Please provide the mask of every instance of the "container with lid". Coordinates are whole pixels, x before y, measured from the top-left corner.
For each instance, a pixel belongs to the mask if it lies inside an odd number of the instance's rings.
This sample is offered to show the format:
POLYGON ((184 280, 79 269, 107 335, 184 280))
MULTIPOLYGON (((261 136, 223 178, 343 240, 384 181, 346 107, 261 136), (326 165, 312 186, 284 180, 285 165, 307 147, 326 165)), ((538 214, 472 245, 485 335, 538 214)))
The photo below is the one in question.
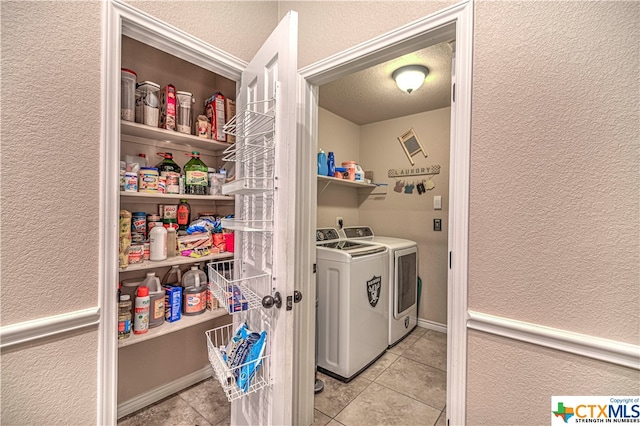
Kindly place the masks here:
POLYGON ((139 173, 138 192, 145 192, 158 193, 159 177, 158 169, 154 167, 141 167, 139 173))
POLYGON ((356 166, 356 162, 354 161, 346 161, 348 162, 343 162, 342 165, 346 170, 348 174, 348 180, 354 181, 355 180, 356 166))
POLYGON ((123 68, 121 70, 121 119, 127 121, 135 121, 135 95, 137 75, 134 71, 123 68))
POLYGON ((192 110, 192 104, 196 101, 193 97, 192 93, 184 91, 177 91, 176 93, 178 106, 177 127, 177 131, 182 133, 191 134, 192 110))
POLYGON ((317 165, 318 169, 317 174, 323 176, 327 176, 329 171, 328 168, 328 164, 327 157, 325 153, 321 148, 317 156, 317 165))
POLYGON ((158 98, 160 87, 158 84, 150 81, 143 81, 138 86, 141 95, 142 111, 142 123, 154 127, 158 127, 159 111, 159 98, 158 98))
POLYGON ((183 293, 183 311, 184 315, 198 315, 205 312, 207 304, 207 282, 206 275, 203 271, 199 270, 197 266, 192 266, 190 270, 185 273, 182 278, 182 284, 184 288, 183 293))
POLYGON ((147 332, 149 328, 149 312, 150 302, 149 291, 147 287, 142 285, 137 289, 134 308, 134 334, 143 334, 147 332))
POLYGON ((146 212, 132 212, 131 231, 131 239, 132 243, 141 243, 147 238, 146 216, 146 212))
POLYGON ((141 287, 147 287, 148 289, 150 299, 149 308, 149 328, 153 328, 161 325, 164 323, 165 315, 165 292, 161 285, 160 280, 155 274, 154 272, 148 272, 145 280, 141 285, 141 287))
POLYGON ((167 229, 163 226, 154 226, 149 235, 150 253, 150 261, 159 261, 167 259, 167 229))
POLYGON ((200 153, 197 151, 192 151, 192 153, 187 155, 193 157, 184 165, 185 179, 185 193, 195 195, 207 195, 208 189, 208 168, 200 158, 200 153))
POLYGON ((120 300, 118 304, 118 340, 129 338, 131 330, 132 308, 131 296, 127 294, 120 296, 120 300))

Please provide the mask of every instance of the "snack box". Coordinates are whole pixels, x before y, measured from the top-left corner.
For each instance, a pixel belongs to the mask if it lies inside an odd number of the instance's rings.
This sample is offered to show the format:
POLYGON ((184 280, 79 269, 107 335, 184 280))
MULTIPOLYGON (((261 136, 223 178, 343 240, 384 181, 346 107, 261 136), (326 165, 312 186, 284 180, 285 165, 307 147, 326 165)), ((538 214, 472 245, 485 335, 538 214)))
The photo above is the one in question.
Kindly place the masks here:
MULTIPOLYGON (((225 113, 226 117, 225 117, 227 121, 231 120, 236 114, 236 105, 235 101, 228 98, 226 98, 225 101, 225 113)), ((227 134, 226 137, 226 142, 231 144, 236 142, 236 138, 234 135, 227 134)))
POLYGON ((205 101, 205 107, 206 115, 211 125, 211 135, 212 139, 224 142, 226 142, 226 135, 223 131, 223 127, 226 122, 225 119, 225 97, 220 93, 215 93, 205 101))
POLYGON ((178 251, 195 250, 210 249, 212 244, 211 239, 211 234, 208 230, 207 232, 197 233, 192 234, 188 235, 184 235, 178 236, 178 251))
POLYGON ((163 286, 165 293, 165 320, 169 322, 173 322, 177 321, 181 319, 182 293, 182 287, 178 286, 163 286))
POLYGON ((160 100, 160 108, 159 127, 164 129, 176 131, 176 90, 175 86, 169 84, 162 88, 159 94, 160 100))
POLYGON ((225 292, 225 299, 227 300, 229 312, 237 312, 249 309, 248 308, 248 303, 242 294, 240 289, 235 285, 229 286, 225 292))

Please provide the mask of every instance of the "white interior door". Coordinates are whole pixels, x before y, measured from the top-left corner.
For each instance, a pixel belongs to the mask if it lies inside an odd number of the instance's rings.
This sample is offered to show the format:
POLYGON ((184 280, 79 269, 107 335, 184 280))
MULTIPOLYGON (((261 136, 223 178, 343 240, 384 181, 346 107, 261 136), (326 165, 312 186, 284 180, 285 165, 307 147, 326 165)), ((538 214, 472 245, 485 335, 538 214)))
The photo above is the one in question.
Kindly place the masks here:
POLYGON ((293 423, 294 339, 294 310, 287 310, 287 298, 293 296, 296 252, 294 241, 296 231, 295 210, 297 202, 296 198, 297 52, 297 12, 288 12, 243 72, 237 99, 237 123, 244 115, 247 128, 258 124, 261 116, 275 117, 273 128, 266 129, 264 133, 254 131, 251 136, 236 138, 236 180, 246 179, 249 185, 256 185, 255 176, 269 176, 272 190, 236 196, 236 220, 245 221, 248 228, 265 226, 266 232, 236 231, 236 259, 242 260, 246 270, 261 271, 271 275, 270 288, 262 290, 266 295, 279 293, 283 303, 280 308, 275 307, 253 310, 244 315, 234 316, 234 326, 246 320, 251 329, 267 330, 267 351, 269 355, 265 369, 268 373, 269 385, 232 402, 232 424, 247 425, 284 425, 293 423))

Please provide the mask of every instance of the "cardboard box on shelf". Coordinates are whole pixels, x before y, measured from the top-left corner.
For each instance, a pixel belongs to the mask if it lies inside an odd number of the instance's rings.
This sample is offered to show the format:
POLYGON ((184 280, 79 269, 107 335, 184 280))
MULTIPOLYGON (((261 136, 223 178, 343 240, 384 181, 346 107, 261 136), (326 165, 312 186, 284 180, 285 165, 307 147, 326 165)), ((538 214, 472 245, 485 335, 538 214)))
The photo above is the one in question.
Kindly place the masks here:
POLYGON ((181 319, 182 295, 182 287, 178 286, 164 286, 165 294, 165 320, 168 322, 173 322, 177 321, 181 319))
MULTIPOLYGON (((227 122, 233 118, 236 114, 236 105, 235 101, 228 98, 226 98, 225 103, 225 110, 226 120, 227 122)), ((231 144, 235 143, 236 139, 234 135, 227 134, 226 137, 226 141, 231 144)))
POLYGON ((221 93, 217 92, 205 101, 205 107, 206 115, 211 124, 211 133, 212 139, 217 140, 222 142, 226 142, 226 136, 223 131, 223 127, 226 122, 225 119, 225 98, 221 93))

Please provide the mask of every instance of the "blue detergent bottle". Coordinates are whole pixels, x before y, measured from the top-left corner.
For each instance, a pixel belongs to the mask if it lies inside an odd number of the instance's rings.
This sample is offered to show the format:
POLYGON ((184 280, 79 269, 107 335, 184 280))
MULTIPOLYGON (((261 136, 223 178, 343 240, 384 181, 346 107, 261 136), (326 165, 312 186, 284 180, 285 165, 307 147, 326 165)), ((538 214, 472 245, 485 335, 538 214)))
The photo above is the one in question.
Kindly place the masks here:
POLYGON ((328 169, 327 158, 325 153, 321 148, 320 150, 317 157, 318 165, 318 175, 327 176, 328 174, 328 169))
POLYGON ((327 175, 331 177, 335 177, 335 166, 334 153, 329 151, 328 156, 328 171, 327 175))

